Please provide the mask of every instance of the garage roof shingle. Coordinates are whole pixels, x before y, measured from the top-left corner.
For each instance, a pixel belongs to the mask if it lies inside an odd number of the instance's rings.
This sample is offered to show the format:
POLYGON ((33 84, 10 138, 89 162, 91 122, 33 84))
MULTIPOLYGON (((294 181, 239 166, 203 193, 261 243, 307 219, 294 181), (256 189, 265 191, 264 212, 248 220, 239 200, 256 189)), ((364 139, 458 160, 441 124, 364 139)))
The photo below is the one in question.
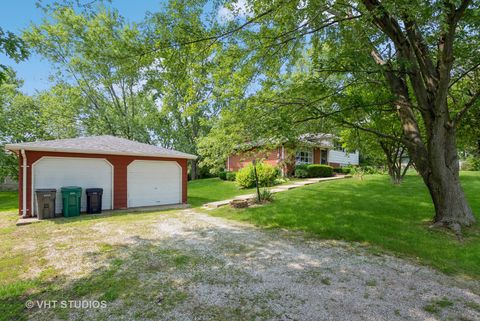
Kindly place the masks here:
POLYGON ((12 144, 6 144, 5 149, 12 151, 18 151, 23 149, 29 151, 71 152, 72 153, 103 154, 141 156, 158 157, 165 157, 189 159, 196 159, 197 156, 170 149, 129 140, 112 136, 107 135, 103 136, 98 136, 82 137, 70 139, 64 139, 44 141, 12 144))

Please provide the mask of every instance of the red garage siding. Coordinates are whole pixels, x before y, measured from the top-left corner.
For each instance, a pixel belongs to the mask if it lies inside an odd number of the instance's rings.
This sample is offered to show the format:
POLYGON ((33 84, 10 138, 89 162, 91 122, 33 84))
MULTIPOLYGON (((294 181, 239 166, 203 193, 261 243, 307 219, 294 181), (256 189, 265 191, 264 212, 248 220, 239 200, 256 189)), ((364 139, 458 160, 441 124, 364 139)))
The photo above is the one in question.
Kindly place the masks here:
MULTIPOLYGON (((26 151, 27 163, 27 212, 27 216, 31 216, 32 194, 32 164, 44 156, 64 157, 87 158, 98 158, 105 159, 113 165, 114 169, 114 186, 113 205, 114 209, 123 209, 127 208, 127 167, 133 160, 175 161, 182 167, 182 203, 187 203, 187 159, 156 157, 130 156, 98 154, 92 154, 53 152, 48 152, 26 151)), ((23 172, 22 169, 22 158, 20 154, 19 159, 19 214, 22 215, 23 194, 22 187, 23 172)))

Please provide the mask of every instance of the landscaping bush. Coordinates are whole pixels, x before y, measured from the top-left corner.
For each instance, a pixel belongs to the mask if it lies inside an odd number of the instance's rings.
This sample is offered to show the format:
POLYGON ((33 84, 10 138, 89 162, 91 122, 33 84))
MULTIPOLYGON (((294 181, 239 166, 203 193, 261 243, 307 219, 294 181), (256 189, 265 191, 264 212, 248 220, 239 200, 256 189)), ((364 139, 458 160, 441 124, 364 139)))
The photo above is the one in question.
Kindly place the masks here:
POLYGON ((226 180, 231 181, 235 181, 236 179, 236 172, 226 172, 226 180))
POLYGON ((338 168, 333 168, 333 172, 341 174, 350 174, 351 172, 351 168, 349 167, 336 167, 338 168))
MULTIPOLYGON (((260 203, 272 202, 274 199, 274 194, 268 189, 265 188, 260 191, 260 203)), ((258 200, 257 201, 258 203, 258 200)))
POLYGON ((300 165, 295 166, 295 177, 300 178, 304 178, 325 177, 329 177, 333 175, 333 169, 331 166, 318 164, 304 164, 300 165))
MULTIPOLYGON (((260 163, 256 165, 259 184, 259 186, 269 186, 273 185, 275 181, 280 175, 280 171, 276 168, 268 164, 260 163)), ((251 164, 239 170, 236 174, 236 178, 235 180, 238 185, 243 188, 249 188, 255 186, 254 168, 252 164, 251 164)))
POLYGON ((467 171, 480 171, 480 158, 472 156, 468 156, 466 160, 462 162, 462 164, 461 169, 467 171))
POLYGON ((297 178, 305 178, 309 177, 308 174, 307 164, 301 164, 303 165, 299 165, 295 166, 295 171, 294 176, 297 178))
POLYGON ((311 164, 307 166, 308 176, 309 177, 329 177, 333 176, 333 169, 331 166, 318 164, 311 164))
POLYGON ((275 180, 273 184, 274 185, 278 185, 283 184, 289 181, 287 178, 283 177, 280 177, 276 179, 275 180))
POLYGON ((253 166, 249 165, 241 169, 237 172, 236 179, 236 184, 240 187, 244 188, 248 188, 254 186, 255 182, 255 179, 253 170, 253 166))
POLYGON ((221 171, 218 173, 218 177, 222 180, 227 180, 227 172, 223 171, 221 171))
POLYGON ((353 174, 367 175, 374 174, 384 174, 386 173, 384 168, 372 166, 360 166, 356 167, 352 167, 351 172, 353 174))

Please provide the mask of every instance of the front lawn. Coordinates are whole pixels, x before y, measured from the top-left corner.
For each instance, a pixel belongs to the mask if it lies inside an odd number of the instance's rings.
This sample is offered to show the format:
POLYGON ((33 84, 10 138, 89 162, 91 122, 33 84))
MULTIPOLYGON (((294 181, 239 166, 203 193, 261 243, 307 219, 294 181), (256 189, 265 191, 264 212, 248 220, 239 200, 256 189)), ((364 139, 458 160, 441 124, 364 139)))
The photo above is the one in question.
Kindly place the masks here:
POLYGON ((9 210, 18 209, 18 192, 0 192, 0 211, 4 211, 9 210))
MULTIPOLYGON (((433 266, 446 273, 461 274, 476 278, 480 277, 480 231, 479 224, 472 228, 465 230, 465 238, 462 244, 454 236, 442 231, 432 230, 427 227, 433 215, 433 207, 426 188, 417 176, 408 176, 401 186, 391 186, 388 176, 367 176, 364 180, 352 179, 319 183, 290 191, 276 194, 276 199, 273 203, 260 207, 237 210, 226 207, 209 212, 211 214, 254 223, 260 226, 274 228, 285 228, 309 232, 315 237, 361 242, 375 250, 385 250, 401 256, 405 256, 433 266)), ((480 216, 480 172, 463 172, 461 177, 467 196, 478 220, 480 216)))
POLYGON ((239 195, 253 193, 255 189, 241 189, 233 181, 224 181, 218 178, 209 178, 207 179, 201 179, 189 181, 188 186, 188 203, 194 207, 202 206, 203 204, 216 201, 229 199, 239 195))
MULTIPOLYGON (((75 218, 60 218, 24 226, 14 226, 18 217, 16 193, 1 192, 0 198, 0 320, 57 319, 93 320, 125 317, 131 319, 174 319, 167 317, 187 308, 190 315, 202 315, 205 319, 238 320, 253 319, 248 313, 258 308, 259 300, 279 305, 270 292, 248 300, 233 288, 239 281, 248 288, 249 284, 257 285, 257 268, 253 269, 255 278, 245 274, 245 261, 264 267, 265 255, 276 255, 268 245, 287 255, 288 261, 279 264, 289 273, 305 272, 292 267, 298 260, 311 261, 311 256, 288 253, 291 243, 283 244, 284 238, 271 238, 279 233, 264 233, 261 242, 254 230, 241 232, 218 225, 214 234, 204 220, 196 220, 196 212, 170 211, 143 213, 112 213, 100 215, 85 215, 75 218), (107 302, 107 308, 86 310, 25 308, 26 300, 99 300, 107 302), (239 305, 232 308, 227 298, 220 305, 213 301, 211 306, 203 306, 199 299, 208 297, 203 286, 210 284, 216 288, 220 283, 228 286, 228 293, 234 293, 239 305), (230 263, 235 257, 238 261, 234 268, 230 263), (222 233, 228 233, 222 240, 217 237, 222 233), (265 251, 252 258, 250 254, 265 251)), ((263 226, 290 228, 309 232, 315 237, 363 242, 370 249, 382 249, 430 264, 445 272, 461 274, 475 278, 480 277, 480 238, 478 226, 467 231, 464 244, 458 243, 454 237, 443 232, 428 230, 427 223, 433 212, 426 192, 417 177, 408 177, 404 185, 397 187, 389 185, 388 178, 381 176, 370 176, 363 180, 351 179, 320 183, 277 194, 274 203, 265 206, 235 211, 227 207, 207 213, 252 222, 263 226)), ((190 182, 194 206, 252 191, 237 189, 233 183, 210 179, 190 182)), ((470 173, 461 175, 474 210, 479 213, 480 174, 470 173)), ((329 278, 323 278, 326 268, 313 265, 313 274, 320 278, 322 286, 332 286, 330 282, 341 282, 341 289, 346 289, 344 276, 332 272, 329 278)), ((336 260, 348 264, 337 255, 332 256, 327 247, 319 252, 332 262, 336 260)), ((383 280, 379 277, 377 281, 386 289, 392 280, 383 280)), ((271 264, 277 272, 278 261, 268 259, 271 264)), ((374 289, 373 281, 367 281, 364 287, 374 289)), ((477 309, 474 301, 468 300, 468 304, 477 309)), ((369 299, 360 293, 359 301, 369 299)), ((300 246, 306 244, 301 237, 300 246)), ((411 292, 414 297, 421 292, 411 292)))

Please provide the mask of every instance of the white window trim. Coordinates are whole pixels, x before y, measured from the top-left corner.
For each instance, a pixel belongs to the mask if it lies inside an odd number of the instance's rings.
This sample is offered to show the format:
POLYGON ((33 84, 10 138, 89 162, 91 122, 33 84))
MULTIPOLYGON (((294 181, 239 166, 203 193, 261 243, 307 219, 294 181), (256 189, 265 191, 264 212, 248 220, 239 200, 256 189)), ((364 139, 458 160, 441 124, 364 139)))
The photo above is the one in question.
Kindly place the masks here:
POLYGON ((313 149, 309 148, 305 148, 301 149, 297 149, 295 155, 295 163, 296 165, 305 164, 313 164, 313 160, 314 156, 313 153, 313 149), (301 156, 298 154, 303 153, 307 155, 305 156, 301 156), (303 161, 302 159, 303 157, 303 161))

